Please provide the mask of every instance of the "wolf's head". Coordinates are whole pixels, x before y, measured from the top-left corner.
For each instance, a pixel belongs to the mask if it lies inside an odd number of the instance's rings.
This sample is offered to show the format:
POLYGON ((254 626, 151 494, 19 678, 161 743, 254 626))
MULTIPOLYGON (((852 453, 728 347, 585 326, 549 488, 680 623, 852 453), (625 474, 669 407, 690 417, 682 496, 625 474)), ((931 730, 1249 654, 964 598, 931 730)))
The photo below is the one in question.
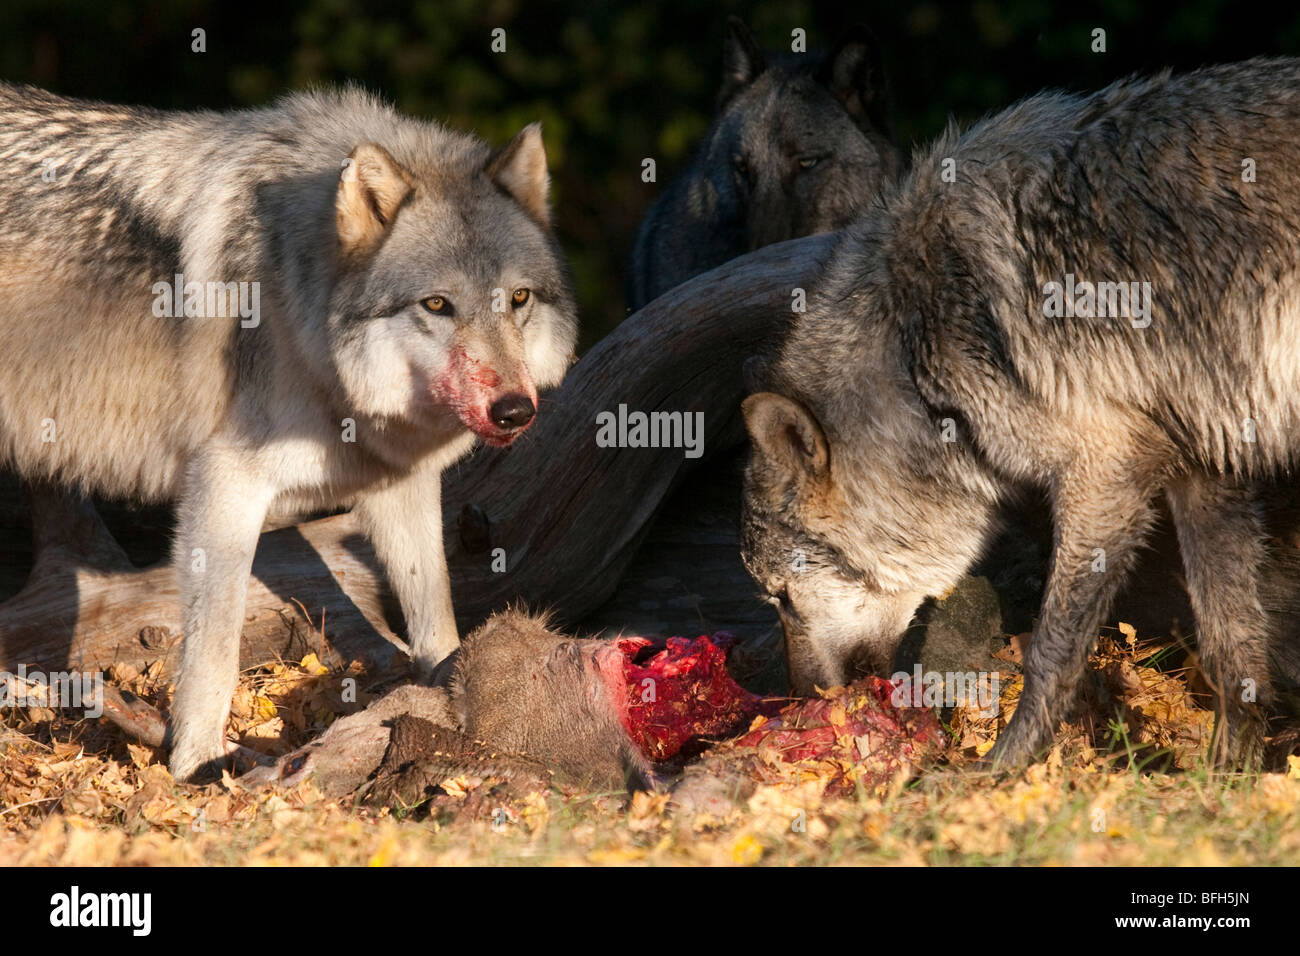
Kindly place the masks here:
POLYGON ((329 350, 346 407, 379 426, 442 440, 463 426, 491 445, 507 446, 529 426, 537 410, 538 389, 558 384, 572 358, 576 332, 575 306, 565 263, 549 228, 547 164, 539 125, 528 126, 496 153, 476 141, 415 122, 395 128, 388 141, 363 141, 352 149, 337 180, 331 222, 337 248, 335 277, 328 306, 329 350))
POLYGON ((994 525, 1003 486, 974 449, 960 422, 926 405, 910 373, 899 324, 890 314, 899 306, 882 293, 881 260, 868 254, 862 261, 840 254, 829 270, 829 287, 791 334, 775 363, 746 368, 752 394, 742 404, 752 448, 745 478, 742 556, 746 567, 779 613, 785 634, 792 690, 800 694, 846 682, 859 672, 887 676, 910 620, 925 598, 945 594, 979 556, 994 525))
POLYGON ((877 45, 869 32, 859 25, 846 33, 827 57, 803 54, 765 55, 740 19, 729 18, 724 50, 725 77, 719 96, 719 114, 704 143, 710 187, 716 192, 716 212, 735 219, 751 250, 778 241, 842 228, 882 189, 896 181, 903 164, 892 139, 883 73, 877 45))

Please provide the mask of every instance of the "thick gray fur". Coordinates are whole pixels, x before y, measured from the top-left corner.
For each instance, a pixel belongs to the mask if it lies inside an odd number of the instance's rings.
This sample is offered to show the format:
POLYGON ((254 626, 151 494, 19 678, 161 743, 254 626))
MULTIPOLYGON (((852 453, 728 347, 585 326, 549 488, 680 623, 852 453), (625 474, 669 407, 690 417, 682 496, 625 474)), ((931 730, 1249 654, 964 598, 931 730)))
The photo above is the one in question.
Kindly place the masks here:
POLYGON ((1038 94, 960 134, 952 130, 917 158, 903 186, 847 232, 802 321, 744 409, 754 448, 747 477, 745 559, 781 611, 795 689, 842 682, 856 666, 886 672, 899 638, 923 598, 947 592, 978 557, 993 532, 998 503, 1026 483, 1048 489, 1054 511, 1055 543, 1045 597, 1025 663, 1026 684, 1015 715, 990 756, 1001 765, 1019 764, 1042 752, 1069 711, 1099 628, 1151 525, 1154 499, 1164 492, 1176 523, 1198 630, 1202 669, 1221 695, 1215 758, 1244 765, 1257 758, 1269 690, 1267 621, 1256 586, 1265 547, 1252 481, 1290 476, 1300 450, 1300 255, 1300 60, 1261 59, 1173 76, 1123 80, 1094 95, 1038 94), (1047 287, 1069 273, 1085 282, 1150 282, 1149 325, 1141 316, 1059 317, 1046 313, 1047 287))
POLYGON ((171 767, 180 778, 214 766, 228 748, 223 728, 235 684, 246 583, 259 532, 268 511, 301 511, 352 504, 385 565, 404 610, 413 657, 427 671, 458 646, 442 544, 439 477, 476 439, 507 445, 526 425, 540 388, 558 383, 572 357, 576 316, 567 269, 549 228, 546 163, 539 127, 529 126, 498 153, 473 137, 402 115, 358 89, 293 94, 266 108, 228 113, 166 112, 68 99, 25 86, 0 86, 0 459, 26 477, 102 494, 179 503, 175 558, 182 593, 185 643, 173 714, 171 767), (160 317, 157 286, 180 274, 186 283, 246 283, 260 292, 257 317, 160 317))

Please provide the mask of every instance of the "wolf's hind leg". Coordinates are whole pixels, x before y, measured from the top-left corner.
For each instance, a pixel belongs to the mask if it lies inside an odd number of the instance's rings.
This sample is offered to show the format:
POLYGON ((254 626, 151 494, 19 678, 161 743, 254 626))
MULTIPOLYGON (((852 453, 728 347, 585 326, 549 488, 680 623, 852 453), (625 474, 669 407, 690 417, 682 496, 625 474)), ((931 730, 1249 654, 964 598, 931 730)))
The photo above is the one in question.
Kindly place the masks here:
POLYGON ((41 480, 24 482, 25 496, 31 516, 35 564, 38 569, 42 561, 68 560, 104 571, 130 570, 132 566, 126 554, 107 528, 93 502, 80 492, 41 480))
POLYGON ((1258 596, 1258 579, 1265 558, 1263 529, 1252 492, 1209 476, 1195 476, 1181 480, 1166 490, 1178 536, 1192 608, 1195 614, 1202 670, 1216 693, 1218 718, 1210 755, 1216 765, 1250 769, 1261 760, 1265 726, 1264 709, 1272 698, 1268 666, 1268 620, 1258 596))

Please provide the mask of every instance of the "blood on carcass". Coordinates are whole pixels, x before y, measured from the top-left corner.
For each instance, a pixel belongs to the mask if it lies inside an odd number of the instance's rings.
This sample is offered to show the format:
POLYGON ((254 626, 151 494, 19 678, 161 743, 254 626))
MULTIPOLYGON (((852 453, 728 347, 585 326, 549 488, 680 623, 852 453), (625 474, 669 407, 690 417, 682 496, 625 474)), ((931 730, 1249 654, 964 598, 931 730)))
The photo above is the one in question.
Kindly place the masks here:
POLYGON ((723 738, 743 731, 758 714, 777 712, 781 703, 750 693, 736 683, 726 669, 726 655, 735 639, 725 631, 712 636, 676 637, 655 641, 641 637, 620 638, 616 643, 625 656, 624 671, 628 704, 622 716, 625 729, 647 757, 656 762, 673 758, 688 742, 698 738, 723 738))
POLYGON ((872 676, 812 699, 763 698, 740 687, 726 670, 726 656, 735 639, 724 631, 714 635, 654 641, 640 637, 618 638, 618 649, 624 653, 623 674, 626 687, 626 708, 621 716, 624 727, 643 753, 654 762, 669 760, 693 740, 728 740, 727 749, 753 749, 788 763, 831 760, 859 765, 859 772, 883 776, 901 764, 922 763, 934 758, 946 743, 941 726, 932 710, 912 704, 908 689, 872 676))

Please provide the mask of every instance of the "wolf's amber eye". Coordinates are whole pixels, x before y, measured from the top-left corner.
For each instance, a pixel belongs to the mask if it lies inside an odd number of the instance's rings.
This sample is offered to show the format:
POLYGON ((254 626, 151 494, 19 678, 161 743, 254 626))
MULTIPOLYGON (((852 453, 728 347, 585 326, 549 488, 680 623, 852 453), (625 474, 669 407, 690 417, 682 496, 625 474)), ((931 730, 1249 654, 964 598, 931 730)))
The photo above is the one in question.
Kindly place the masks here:
POLYGON ((803 169, 810 169, 816 166, 820 160, 820 157, 804 157, 799 160, 799 166, 803 169))
POLYGON ((512 302, 515 308, 521 307, 528 302, 530 295, 530 290, 524 288, 514 290, 512 294, 512 302))
POLYGON ((444 314, 448 308, 448 304, 444 297, 440 296, 433 296, 422 300, 421 304, 429 311, 436 314, 444 314))

